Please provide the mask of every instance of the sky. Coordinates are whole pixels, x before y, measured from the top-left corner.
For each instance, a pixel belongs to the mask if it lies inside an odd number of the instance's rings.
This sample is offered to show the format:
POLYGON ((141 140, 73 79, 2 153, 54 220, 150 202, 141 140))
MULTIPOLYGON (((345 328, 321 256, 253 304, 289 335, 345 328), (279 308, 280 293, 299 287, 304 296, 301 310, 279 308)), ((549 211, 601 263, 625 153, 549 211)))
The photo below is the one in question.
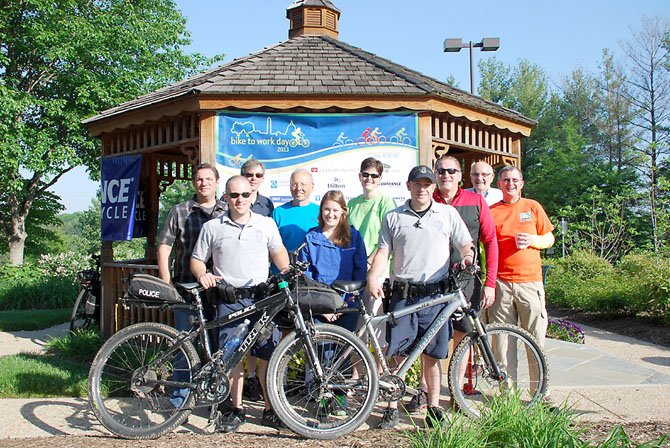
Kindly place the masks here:
MULTIPOLYGON (((500 48, 495 52, 474 51, 475 89, 478 82, 476 65, 480 59, 494 57, 506 64, 514 64, 522 58, 541 66, 555 87, 577 67, 592 73, 598 72, 603 49, 608 48, 617 56, 621 53, 620 43, 629 39, 633 30, 639 29, 642 17, 670 17, 670 0, 566 0, 556 1, 520 0, 481 0, 474 2, 443 0, 332 0, 341 13, 338 39, 442 81, 453 75, 459 88, 469 91, 469 51, 465 49, 458 53, 443 53, 443 43, 445 38, 462 38, 464 42, 479 42, 486 37, 500 37, 500 48)), ((187 19, 187 28, 191 34, 192 44, 186 50, 210 56, 224 54, 224 64, 287 39, 289 24, 285 11, 293 0, 176 0, 177 5, 187 19)), ((53 189, 63 199, 67 212, 86 210, 96 193, 99 184, 89 180, 83 167, 64 176, 53 189)))

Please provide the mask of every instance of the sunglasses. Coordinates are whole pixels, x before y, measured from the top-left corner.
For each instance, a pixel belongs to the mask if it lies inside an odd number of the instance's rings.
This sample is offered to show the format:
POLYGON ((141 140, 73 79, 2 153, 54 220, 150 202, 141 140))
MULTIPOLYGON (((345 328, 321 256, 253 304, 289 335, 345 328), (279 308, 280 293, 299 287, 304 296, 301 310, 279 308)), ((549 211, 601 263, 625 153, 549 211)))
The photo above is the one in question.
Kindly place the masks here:
POLYGON ((360 175, 364 178, 372 177, 370 178, 375 179, 376 179, 380 177, 380 175, 378 174, 365 172, 361 172, 360 175))
POLYGON ((248 198, 250 197, 252 193, 250 192, 245 192, 241 193, 235 192, 226 193, 228 194, 226 195, 232 199, 236 199, 240 196, 242 196, 244 198, 248 198))
POLYGON ((453 175, 458 172, 460 172, 460 170, 455 168, 436 168, 436 172, 440 175, 444 175, 446 173, 453 175))
POLYGON ((252 178, 255 177, 259 179, 264 177, 264 174, 262 173, 245 173, 244 176, 248 178, 252 178))

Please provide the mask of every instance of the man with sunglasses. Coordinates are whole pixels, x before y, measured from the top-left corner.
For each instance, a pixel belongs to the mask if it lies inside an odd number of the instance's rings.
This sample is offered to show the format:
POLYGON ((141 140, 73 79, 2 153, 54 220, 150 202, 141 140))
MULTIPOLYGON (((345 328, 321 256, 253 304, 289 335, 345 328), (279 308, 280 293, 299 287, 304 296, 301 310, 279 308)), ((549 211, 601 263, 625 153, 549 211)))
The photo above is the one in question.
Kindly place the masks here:
MULTIPOLYGON (((385 298, 380 276, 393 255, 392 284, 389 310, 394 311, 429 299, 444 292, 448 276, 450 252, 454 246, 460 255, 464 265, 471 265, 473 261, 473 243, 465 225, 454 208, 433 201, 435 178, 432 170, 428 166, 418 165, 410 171, 407 183, 410 199, 384 216, 376 253, 368 274, 368 290, 375 299, 385 298)), ((452 326, 446 323, 435 335, 421 356, 428 392, 427 426, 443 421, 446 416, 439 404, 441 389, 440 360, 448 357, 452 326)), ((415 314, 399 318, 394 326, 387 327, 388 342, 387 356, 394 356, 400 366, 404 360, 407 353, 424 334, 444 305, 427 308, 415 314)), ((400 421, 396 402, 389 402, 378 427, 382 429, 392 429, 400 421)))
MULTIPOLYGON (((264 216, 271 217, 274 209, 274 205, 270 199, 260 194, 259 189, 264 180, 265 174, 265 168, 261 161, 252 158, 247 160, 241 167, 241 175, 247 178, 251 186, 252 191, 251 202, 251 211, 264 216)), ((262 400, 262 390, 257 375, 257 365, 256 358, 251 355, 247 355, 247 360, 248 376, 244 388, 243 394, 244 398, 253 401, 258 401, 262 400)))
MULTIPOLYGON (((191 257, 191 271, 204 288, 214 287, 221 281, 236 288, 236 293, 240 298, 237 302, 219 301, 216 316, 220 318, 242 309, 263 298, 262 292, 256 288, 268 278, 270 260, 282 270, 287 270, 289 263, 288 254, 282 242, 276 225, 272 219, 255 213, 250 210, 252 193, 251 185, 245 177, 238 175, 227 180, 225 197, 229 207, 228 213, 206 223, 203 227, 191 257), (207 270, 206 263, 211 259, 213 263, 212 273, 207 270)), ((233 372, 231 379, 230 407, 223 403, 219 406, 223 414, 223 432, 236 432, 245 421, 245 413, 242 405, 243 363, 240 363, 233 372)), ((259 374, 264 391, 267 362, 276 344, 273 338, 269 338, 262 346, 255 346, 251 351, 260 361, 259 374)), ((267 425, 278 429, 284 426, 272 410, 266 396, 263 422, 267 425)), ((219 329, 219 343, 222 348, 226 341, 234 331, 239 322, 234 322, 219 329)), ((249 328, 256 323, 251 322, 249 328)))
POLYGON ((503 196, 501 190, 496 188, 491 188, 491 185, 494 178, 493 167, 484 161, 478 161, 471 164, 470 177, 473 187, 466 190, 475 192, 483 196, 489 206, 490 206, 502 200, 503 196))
MULTIPOLYGON (((396 208, 395 201, 379 189, 381 183, 384 166, 382 162, 372 157, 368 157, 362 161, 360 167, 359 178, 364 194, 351 199, 348 203, 349 217, 349 223, 355 227, 362 235, 368 257, 368 268, 369 268, 376 252, 382 221, 386 213, 396 208)), ((370 294, 365 294, 366 309, 373 316, 379 315, 382 311, 382 301, 371 299, 370 294)), ((380 338, 386 326, 382 323, 376 326, 374 330, 377 340, 385 341, 385 338, 380 338)), ((389 268, 382 274, 382 278, 388 277, 389 268)), ((381 347, 385 349, 385 344, 381 347)))
POLYGON ((241 167, 241 175, 247 178, 252 188, 251 206, 251 210, 255 213, 265 216, 271 217, 274 209, 274 205, 270 199, 260 194, 259 189, 264 180, 265 174, 265 168, 261 161, 252 158, 246 161, 241 167))

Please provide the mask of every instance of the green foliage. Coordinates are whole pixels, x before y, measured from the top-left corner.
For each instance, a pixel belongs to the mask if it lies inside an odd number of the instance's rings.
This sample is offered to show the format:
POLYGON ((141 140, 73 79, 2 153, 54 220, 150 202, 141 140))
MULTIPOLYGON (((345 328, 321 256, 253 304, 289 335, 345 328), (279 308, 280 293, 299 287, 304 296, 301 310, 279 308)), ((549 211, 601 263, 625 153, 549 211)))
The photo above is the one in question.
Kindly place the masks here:
POLYGON ((604 441, 591 442, 583 440, 584 430, 574 424, 570 410, 563 407, 556 412, 540 404, 528 407, 515 396, 509 394, 496 397, 479 420, 471 420, 458 413, 451 414, 447 423, 432 430, 423 431, 418 429, 407 433, 411 448, 447 447, 454 448, 489 447, 546 448, 561 448, 566 447, 585 448, 596 447, 605 448, 643 446, 648 448, 664 446, 665 438, 650 442, 644 445, 634 445, 621 426, 614 427, 604 441))
POLYGON ((168 187, 160 196, 160 203, 158 223, 162 226, 165 222, 168 213, 173 206, 182 202, 189 200, 195 194, 192 182, 186 181, 176 181, 168 187))
POLYGON ((72 360, 52 356, 23 354, 0 357, 0 398, 58 397, 83 397, 87 396, 88 372, 89 366, 72 360))
POLYGON ((84 330, 77 330, 62 337, 49 339, 46 344, 48 352, 56 356, 62 357, 86 364, 90 364, 101 347, 104 341, 102 339, 97 329, 88 329, 84 330))
POLYGON ((0 331, 10 332, 17 331, 34 331, 49 328, 55 325, 70 321, 72 308, 68 307, 69 308, 40 310, 20 310, 0 311, 0 331))
POLYGON ((172 0, 111 0, 103 2, 91 2, 87 0, 62 0, 56 8, 49 0, 6 1, 0 11, 0 39, 3 49, 0 59, 0 146, 0 172, 1 210, 11 225, 0 222, 2 233, 16 242, 10 248, 10 258, 15 265, 23 262, 23 242, 26 238, 25 223, 35 200, 63 175, 74 167, 84 163, 96 177, 99 170, 99 141, 90 138, 81 121, 98 112, 191 75, 219 60, 220 56, 208 59, 199 54, 187 55, 183 49, 190 44, 190 36, 185 27, 186 21, 172 0))
POLYGON ((73 252, 68 252, 57 255, 44 255, 36 261, 17 266, 5 265, 0 267, 0 310, 29 309, 50 309, 71 307, 77 295, 76 271, 90 267, 90 258, 81 256, 73 252))
POLYGON ((670 323, 670 282, 670 260, 666 257, 650 254, 637 254, 625 256, 615 267, 604 259, 586 252, 577 252, 563 259, 555 260, 554 269, 549 271, 546 288, 548 302, 561 306, 609 315, 636 315, 642 313, 663 319, 670 323))

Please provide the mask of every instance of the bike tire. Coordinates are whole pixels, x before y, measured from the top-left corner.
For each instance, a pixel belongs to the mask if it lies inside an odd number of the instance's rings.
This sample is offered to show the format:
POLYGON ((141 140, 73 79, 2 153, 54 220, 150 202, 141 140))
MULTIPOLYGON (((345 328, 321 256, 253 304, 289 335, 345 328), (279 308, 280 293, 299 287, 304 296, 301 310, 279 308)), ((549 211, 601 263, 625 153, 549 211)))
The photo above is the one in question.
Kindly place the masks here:
POLYGON ((548 389, 548 370, 545 356, 539 345, 530 333, 514 325, 508 324, 493 324, 485 326, 492 350, 501 371, 507 377, 502 380, 494 380, 491 367, 487 364, 483 355, 483 344, 474 332, 467 335, 455 349, 450 362, 448 380, 451 396, 457 407, 469 417, 479 418, 486 408, 488 402, 502 393, 511 392, 517 394, 520 400, 529 405, 541 399, 548 389), (499 355, 506 352, 505 358, 499 355))
POLYGON ((299 337, 295 331, 284 338, 277 346, 269 362, 267 372, 267 389, 268 397, 273 409, 286 426, 294 432, 306 438, 328 440, 343 436, 355 430, 364 423, 372 411, 378 394, 378 375, 375 362, 366 346, 354 335, 345 329, 329 324, 314 325, 312 337, 318 357, 324 369, 326 380, 325 384, 316 385, 305 379, 305 373, 309 377, 310 368, 305 367, 309 362, 306 355, 303 339, 299 337), (345 356, 350 351, 353 355, 345 356))
POLYGON ((93 294, 87 289, 83 289, 79 292, 72 311, 70 325, 70 331, 72 332, 89 328, 94 317, 85 313, 85 308, 88 298, 93 294))
POLYGON ((148 383, 144 381, 174 380, 173 373, 180 372, 179 381, 192 383, 194 375, 200 368, 200 359, 192 343, 187 341, 165 362, 160 365, 152 365, 152 361, 166 351, 181 334, 172 327, 157 323, 138 323, 120 330, 103 345, 93 360, 89 375, 89 402, 95 415, 104 427, 112 433, 123 438, 140 440, 157 438, 175 429, 187 419, 194 405, 195 395, 191 389, 148 383))

